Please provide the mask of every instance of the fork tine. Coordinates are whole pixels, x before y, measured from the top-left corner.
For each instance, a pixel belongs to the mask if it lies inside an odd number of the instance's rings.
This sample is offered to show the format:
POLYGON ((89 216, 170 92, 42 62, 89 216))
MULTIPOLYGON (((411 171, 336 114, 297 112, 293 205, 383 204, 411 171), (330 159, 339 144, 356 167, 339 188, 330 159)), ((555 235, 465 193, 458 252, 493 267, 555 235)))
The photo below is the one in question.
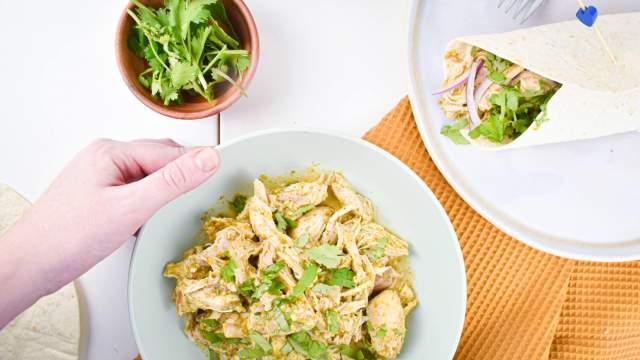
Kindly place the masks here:
POLYGON ((506 0, 500 0, 498 4, 497 8, 500 8, 506 0))
POLYGON ((539 8, 547 1, 545 0, 540 0, 535 6, 533 9, 529 10, 529 13, 521 20, 520 24, 522 24, 528 20, 536 11, 539 8))
POLYGON ((524 12, 524 14, 527 14, 529 10, 535 2, 537 0, 526 0, 525 3, 520 6, 514 13, 512 19, 514 19, 514 20, 518 17, 524 12))
POLYGON ((505 13, 506 14, 510 12, 514 5, 516 5, 516 4, 521 2, 523 0, 513 0, 510 5, 506 8, 505 13))

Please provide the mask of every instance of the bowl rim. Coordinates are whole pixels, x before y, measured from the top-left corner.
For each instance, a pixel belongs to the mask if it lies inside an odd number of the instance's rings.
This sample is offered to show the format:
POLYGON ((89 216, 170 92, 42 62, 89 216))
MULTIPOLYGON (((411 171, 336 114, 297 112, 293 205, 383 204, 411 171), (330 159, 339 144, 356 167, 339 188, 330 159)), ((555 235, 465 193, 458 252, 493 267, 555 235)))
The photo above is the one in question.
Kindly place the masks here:
MULTIPOLYGON (((457 320, 456 346, 450 350, 449 358, 453 358, 460 341, 466 316, 467 296, 467 284, 466 269, 459 240, 450 219, 442 205, 426 183, 406 164, 382 148, 365 140, 338 132, 330 130, 301 127, 294 128, 275 128, 256 131, 235 138, 229 141, 214 147, 217 151, 231 147, 238 143, 258 137, 276 134, 316 134, 334 137, 366 147, 391 161, 416 182, 433 202, 439 214, 445 219, 446 226, 450 236, 455 242, 455 253, 459 271, 461 276, 460 291, 463 295, 460 308, 457 313, 461 315, 457 320)), ((144 347, 138 335, 139 330, 134 320, 134 313, 132 297, 132 276, 134 272, 135 262, 139 246, 138 240, 145 232, 148 223, 144 223, 136 236, 127 277, 127 306, 129 313, 129 320, 133 334, 140 355, 144 360, 144 347)))
MULTIPOLYGON (((124 28, 126 23, 131 20, 127 12, 134 7, 133 3, 129 1, 121 13, 116 26, 114 46, 115 50, 115 58, 118 69, 122 79, 129 90, 135 97, 147 107, 159 114, 179 120, 197 120, 218 114, 228 108, 240 98, 242 94, 238 89, 232 86, 228 88, 233 92, 228 98, 221 102, 215 102, 207 109, 195 112, 184 112, 176 110, 170 106, 166 106, 158 104, 137 89, 136 84, 137 79, 132 79, 127 76, 124 67, 125 57, 119 46, 122 42, 126 42, 128 34, 124 34, 124 28)), ((251 48, 248 49, 251 57, 249 67, 245 72, 239 85, 246 90, 254 77, 260 57, 260 42, 256 24, 252 14, 243 0, 231 0, 238 8, 249 29, 249 37, 251 40, 251 48)))

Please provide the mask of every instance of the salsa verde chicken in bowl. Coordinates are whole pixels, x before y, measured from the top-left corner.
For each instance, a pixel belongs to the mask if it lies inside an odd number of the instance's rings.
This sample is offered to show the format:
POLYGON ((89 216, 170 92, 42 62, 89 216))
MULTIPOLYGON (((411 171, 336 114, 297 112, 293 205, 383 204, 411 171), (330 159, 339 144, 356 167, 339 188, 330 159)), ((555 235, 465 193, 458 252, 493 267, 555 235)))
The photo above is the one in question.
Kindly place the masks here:
POLYGON ((274 131, 246 138, 219 149, 224 166, 206 183, 161 209, 141 230, 133 255, 129 283, 130 314, 137 343, 143 359, 418 359, 432 353, 434 358, 450 358, 455 350, 464 318, 466 286, 463 266, 456 238, 444 212, 423 182, 399 161, 370 144, 330 134, 299 131, 274 131), (286 149, 270 145, 285 142, 292 146, 305 146, 306 152, 286 154, 290 157, 277 165, 269 165, 246 154, 269 153, 270 158, 278 160, 286 149), (337 158, 325 149, 337 149, 359 161, 337 158))
POLYGON ((406 332, 405 318, 418 303, 411 284, 411 274, 404 262, 409 254, 409 244, 376 223, 373 204, 365 197, 355 192, 342 175, 336 172, 317 174, 310 181, 300 180, 269 181, 267 186, 258 178, 253 183, 253 195, 246 199, 239 196, 232 203, 238 213, 233 217, 206 214, 202 225, 206 235, 205 242, 188 250, 181 261, 166 265, 164 275, 177 280, 173 297, 178 315, 186 317, 185 332, 189 338, 214 356, 252 358, 267 356, 286 359, 319 358, 326 359, 352 355, 356 358, 395 358, 400 352, 406 332))

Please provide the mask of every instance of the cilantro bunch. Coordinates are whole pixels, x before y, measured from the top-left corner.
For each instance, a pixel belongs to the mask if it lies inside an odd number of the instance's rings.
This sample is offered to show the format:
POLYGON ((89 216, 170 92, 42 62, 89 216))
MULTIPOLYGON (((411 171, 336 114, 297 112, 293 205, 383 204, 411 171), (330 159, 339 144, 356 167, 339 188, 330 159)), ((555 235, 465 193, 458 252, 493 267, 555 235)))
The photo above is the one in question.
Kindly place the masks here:
POLYGON ((248 51, 240 48, 240 43, 236 38, 221 0, 165 0, 164 7, 157 9, 150 8, 135 0, 130 0, 136 5, 135 9, 127 11, 135 23, 128 40, 128 47, 146 61, 149 66, 138 77, 138 81, 149 90, 154 97, 159 96, 163 101, 164 105, 168 105, 172 102, 183 103, 183 93, 195 96, 200 95, 210 102, 214 100, 214 89, 216 84, 228 82, 239 88, 233 77, 241 78, 250 63, 250 57, 248 51))

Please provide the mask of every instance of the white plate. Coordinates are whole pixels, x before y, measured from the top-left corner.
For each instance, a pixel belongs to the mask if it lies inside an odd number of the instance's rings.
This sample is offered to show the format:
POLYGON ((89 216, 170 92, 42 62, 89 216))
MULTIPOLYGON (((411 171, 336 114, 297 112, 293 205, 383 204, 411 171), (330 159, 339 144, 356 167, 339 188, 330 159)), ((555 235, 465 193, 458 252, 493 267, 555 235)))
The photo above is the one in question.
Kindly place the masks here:
MULTIPOLYGON (((443 49, 450 39, 463 35, 508 31, 522 26, 496 8, 497 0, 476 1, 460 0, 414 0, 411 10, 409 29, 409 69, 412 86, 410 96, 417 124, 430 155, 444 176, 465 201, 489 221, 505 232, 531 246, 556 255, 578 259, 602 261, 618 261, 640 259, 640 134, 632 133, 596 139, 498 152, 482 152, 470 146, 456 146, 438 132, 446 119, 436 103, 437 97, 430 94, 441 86, 443 49)), ((546 5, 530 18, 525 26, 529 26, 574 19, 577 8, 577 1, 547 1, 546 5)), ((601 14, 640 10, 640 3, 636 0, 620 0, 597 3, 601 14)))
POLYGON ((193 191, 171 202, 152 217, 142 229, 137 240, 131 264, 129 280, 129 305, 132 327, 142 358, 146 360, 204 359, 204 354, 184 336, 171 296, 175 281, 161 277, 166 262, 178 260, 184 251, 196 244, 192 238, 200 226, 199 216, 222 195, 231 195, 237 192, 248 192, 251 181, 262 174, 276 175, 288 173, 291 169, 305 169, 315 162, 323 169, 341 170, 354 188, 371 199, 377 210, 378 221, 410 243, 410 262, 415 275, 414 285, 420 304, 409 317, 408 336, 399 359, 450 359, 455 352, 463 326, 466 302, 466 280, 461 252, 454 230, 446 214, 428 187, 404 164, 378 147, 364 141, 316 131, 268 131, 245 136, 218 147, 223 162, 219 171, 209 180, 193 191))

